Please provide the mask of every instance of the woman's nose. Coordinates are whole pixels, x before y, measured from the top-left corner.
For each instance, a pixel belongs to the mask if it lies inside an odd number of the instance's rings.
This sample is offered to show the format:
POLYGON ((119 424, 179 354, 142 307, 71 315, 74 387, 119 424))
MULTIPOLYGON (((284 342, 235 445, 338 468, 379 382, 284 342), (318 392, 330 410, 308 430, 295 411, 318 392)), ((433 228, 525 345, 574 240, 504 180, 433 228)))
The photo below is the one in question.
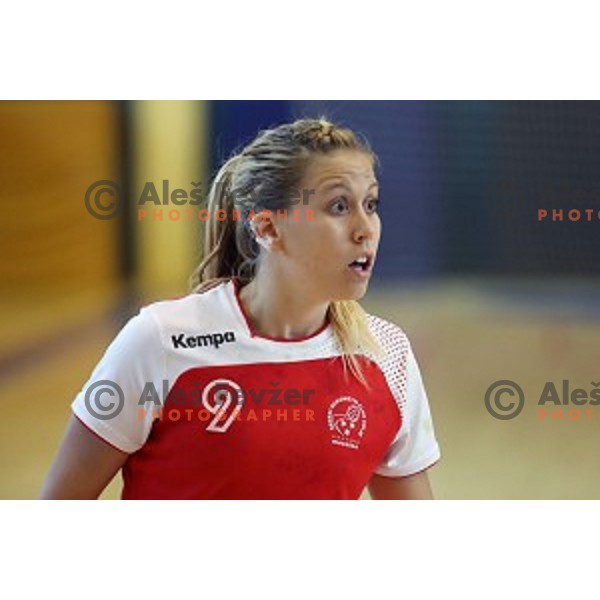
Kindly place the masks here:
POLYGON ((375 232, 374 222, 362 211, 357 217, 355 221, 352 235, 355 242, 359 243, 364 241, 373 239, 375 232))

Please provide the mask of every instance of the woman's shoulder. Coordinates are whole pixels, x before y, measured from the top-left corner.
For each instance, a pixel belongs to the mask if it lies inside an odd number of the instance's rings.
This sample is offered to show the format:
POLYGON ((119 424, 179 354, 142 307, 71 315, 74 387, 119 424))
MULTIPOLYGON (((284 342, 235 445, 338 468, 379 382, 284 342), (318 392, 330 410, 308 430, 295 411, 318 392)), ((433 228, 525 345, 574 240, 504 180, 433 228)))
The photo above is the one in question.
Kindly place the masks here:
POLYGON ((383 355, 379 354, 374 354, 374 360, 380 364, 385 371, 389 368, 396 368, 397 364, 405 365, 412 351, 411 345, 408 336, 400 326, 393 322, 372 314, 367 313, 367 321, 370 333, 375 339, 380 347, 383 351, 383 355))
POLYGON ((407 335, 401 327, 395 323, 373 314, 367 313, 367 321, 371 334, 381 343, 385 345, 389 345, 391 344, 397 346, 409 345, 409 341, 407 335))
POLYGON ((198 320, 217 320, 221 317, 226 319, 227 307, 227 298, 224 288, 226 284, 222 284, 204 292, 198 293, 194 292, 178 297, 154 301, 141 307, 140 312, 150 315, 162 325, 171 325, 182 326, 195 324, 198 320))

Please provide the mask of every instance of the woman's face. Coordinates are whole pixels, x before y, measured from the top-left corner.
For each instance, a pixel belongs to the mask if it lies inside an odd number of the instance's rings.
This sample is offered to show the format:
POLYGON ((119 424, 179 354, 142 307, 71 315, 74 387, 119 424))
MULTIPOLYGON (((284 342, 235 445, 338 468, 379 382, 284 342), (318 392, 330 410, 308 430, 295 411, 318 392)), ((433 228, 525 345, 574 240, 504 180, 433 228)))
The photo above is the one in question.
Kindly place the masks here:
POLYGON ((279 221, 279 229, 281 234, 279 258, 284 262, 284 272, 304 284, 312 296, 324 301, 358 299, 365 294, 374 264, 380 238, 381 224, 377 212, 378 188, 371 159, 366 153, 354 150, 340 150, 324 155, 318 155, 310 161, 300 186, 308 202, 295 205, 299 213, 299 220, 293 220, 290 215, 285 221, 279 221))

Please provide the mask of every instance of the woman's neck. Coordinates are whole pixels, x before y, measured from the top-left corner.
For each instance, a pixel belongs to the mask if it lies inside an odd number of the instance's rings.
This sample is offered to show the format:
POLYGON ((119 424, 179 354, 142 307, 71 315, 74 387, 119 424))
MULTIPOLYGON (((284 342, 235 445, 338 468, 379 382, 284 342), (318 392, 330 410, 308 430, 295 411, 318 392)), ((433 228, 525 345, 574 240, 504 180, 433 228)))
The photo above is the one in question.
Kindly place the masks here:
POLYGON ((328 303, 314 301, 310 298, 305 285, 267 274, 261 269, 254 279, 240 290, 240 298, 247 316, 254 330, 260 335, 291 339, 310 336, 322 327, 327 317, 328 303))

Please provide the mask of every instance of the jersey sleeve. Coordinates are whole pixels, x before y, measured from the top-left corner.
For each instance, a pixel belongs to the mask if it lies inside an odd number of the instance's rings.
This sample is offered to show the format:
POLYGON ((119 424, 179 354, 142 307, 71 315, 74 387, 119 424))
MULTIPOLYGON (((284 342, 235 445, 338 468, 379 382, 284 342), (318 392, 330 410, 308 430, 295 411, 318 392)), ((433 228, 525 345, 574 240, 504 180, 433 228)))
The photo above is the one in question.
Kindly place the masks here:
MULTIPOLYGON (((72 403, 72 409, 76 417, 88 428, 104 440, 121 451, 132 453, 141 448, 149 435, 155 414, 154 403, 148 403, 148 398, 161 403, 162 382, 165 377, 165 363, 158 322, 148 307, 144 307, 126 323, 108 347, 87 381, 72 403)), ((161 406, 156 405, 156 414, 161 406)))
POLYGON ((406 395, 403 407, 401 427, 384 458, 375 472, 380 475, 392 477, 401 477, 415 474, 428 468, 440 459, 440 449, 436 439, 427 396, 419 368, 410 344, 408 344, 406 366, 406 395))

